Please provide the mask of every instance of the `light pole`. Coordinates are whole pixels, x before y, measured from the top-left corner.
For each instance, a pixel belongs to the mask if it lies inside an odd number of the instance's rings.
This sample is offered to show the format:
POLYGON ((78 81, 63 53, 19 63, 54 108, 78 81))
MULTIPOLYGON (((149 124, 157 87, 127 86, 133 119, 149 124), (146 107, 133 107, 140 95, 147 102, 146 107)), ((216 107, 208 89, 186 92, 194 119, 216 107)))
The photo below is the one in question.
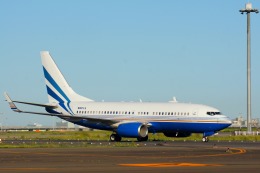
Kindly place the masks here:
POLYGON ((257 13, 259 12, 258 9, 253 9, 251 3, 247 3, 245 9, 242 9, 238 11, 242 13, 240 14, 246 13, 247 15, 247 131, 250 133, 252 131, 251 122, 251 47, 250 42, 251 37, 250 28, 250 13, 253 12, 257 13))
MULTIPOLYGON (((2 121, 0 124, 1 124, 0 128, 1 126, 1 132, 3 130, 3 126, 2 121)), ((0 112, 0 116, 1 115, 4 113, 0 112)), ((1 120, 1 119, 0 118, 0 120, 1 120)))

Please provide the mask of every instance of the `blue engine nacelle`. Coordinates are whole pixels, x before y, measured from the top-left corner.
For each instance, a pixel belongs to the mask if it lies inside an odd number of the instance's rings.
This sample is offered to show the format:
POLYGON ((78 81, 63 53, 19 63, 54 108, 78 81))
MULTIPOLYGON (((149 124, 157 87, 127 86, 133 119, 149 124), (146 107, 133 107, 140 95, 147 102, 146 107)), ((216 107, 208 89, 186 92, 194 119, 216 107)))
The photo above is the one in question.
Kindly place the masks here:
POLYGON ((120 124, 117 129, 117 134, 122 137, 126 137, 135 138, 141 137, 143 138, 147 136, 148 134, 148 128, 145 124, 139 123, 123 123, 125 124, 120 124))

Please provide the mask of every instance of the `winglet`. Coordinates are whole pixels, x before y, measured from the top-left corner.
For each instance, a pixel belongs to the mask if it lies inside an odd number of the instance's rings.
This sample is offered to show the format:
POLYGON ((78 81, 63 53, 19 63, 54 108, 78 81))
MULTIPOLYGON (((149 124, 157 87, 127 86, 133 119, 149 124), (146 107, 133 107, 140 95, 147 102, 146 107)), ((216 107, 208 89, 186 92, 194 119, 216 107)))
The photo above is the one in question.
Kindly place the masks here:
POLYGON ((4 92, 4 96, 5 96, 7 102, 8 102, 11 109, 16 112, 22 112, 22 111, 18 109, 11 99, 6 92, 4 92))

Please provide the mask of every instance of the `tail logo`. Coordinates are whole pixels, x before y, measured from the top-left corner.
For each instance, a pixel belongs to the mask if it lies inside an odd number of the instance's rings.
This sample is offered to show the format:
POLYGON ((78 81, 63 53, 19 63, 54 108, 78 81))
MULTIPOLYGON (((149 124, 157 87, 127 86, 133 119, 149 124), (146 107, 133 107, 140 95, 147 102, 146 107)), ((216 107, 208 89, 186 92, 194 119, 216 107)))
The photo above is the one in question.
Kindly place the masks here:
POLYGON ((47 91, 48 95, 49 95, 56 100, 63 109, 67 112, 72 115, 74 115, 74 114, 69 104, 70 104, 71 101, 70 100, 68 97, 59 86, 51 76, 45 68, 44 66, 43 69, 45 78, 56 91, 59 94, 56 94, 46 83, 47 91), (60 97, 61 95, 63 98, 63 99, 60 97))

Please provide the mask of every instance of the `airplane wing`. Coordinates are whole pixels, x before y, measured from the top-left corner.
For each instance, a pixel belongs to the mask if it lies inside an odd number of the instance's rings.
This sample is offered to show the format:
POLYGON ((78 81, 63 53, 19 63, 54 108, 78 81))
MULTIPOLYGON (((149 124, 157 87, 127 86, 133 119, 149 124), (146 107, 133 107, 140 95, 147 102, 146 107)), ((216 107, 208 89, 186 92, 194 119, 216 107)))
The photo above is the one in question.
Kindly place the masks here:
POLYGON ((14 103, 14 102, 18 103, 27 104, 31 105, 44 107, 48 108, 52 108, 52 109, 57 107, 57 106, 42 104, 34 103, 26 102, 16 101, 12 101, 8 94, 5 91, 4 95, 5 97, 7 102, 8 102, 11 109, 16 112, 23 113, 37 114, 42 115, 57 116, 68 116, 70 115, 57 114, 43 113, 37 112, 23 111, 17 108, 17 107, 14 103))
POLYGON ((55 105, 53 105, 41 104, 28 102, 14 101, 11 102, 26 104, 36 106, 48 108, 53 109, 55 109, 59 107, 55 105))
POLYGON ((74 121, 87 120, 93 122, 98 122, 106 124, 111 125, 118 123, 118 121, 110 119, 101 119, 85 116, 77 116, 79 115, 72 116, 68 114, 69 115, 58 113, 60 114, 50 113, 35 112, 27 111, 23 111, 17 108, 17 107, 14 103, 14 102, 19 103, 31 105, 36 106, 44 107, 54 109, 58 107, 53 105, 42 104, 26 102, 16 101, 12 101, 8 94, 5 91, 4 95, 6 99, 6 100, 9 104, 10 108, 14 111, 20 113, 25 113, 34 114, 43 115, 52 116, 56 116, 63 119, 70 121, 74 121))
POLYGON ((27 102, 15 101, 11 100, 11 99, 7 93, 5 91, 4 95, 6 99, 6 100, 9 104, 12 110, 13 108, 15 112, 15 107, 17 108, 14 103, 19 103, 26 104, 30 105, 43 107, 53 109, 57 108, 59 106, 54 105, 42 104, 27 102))

